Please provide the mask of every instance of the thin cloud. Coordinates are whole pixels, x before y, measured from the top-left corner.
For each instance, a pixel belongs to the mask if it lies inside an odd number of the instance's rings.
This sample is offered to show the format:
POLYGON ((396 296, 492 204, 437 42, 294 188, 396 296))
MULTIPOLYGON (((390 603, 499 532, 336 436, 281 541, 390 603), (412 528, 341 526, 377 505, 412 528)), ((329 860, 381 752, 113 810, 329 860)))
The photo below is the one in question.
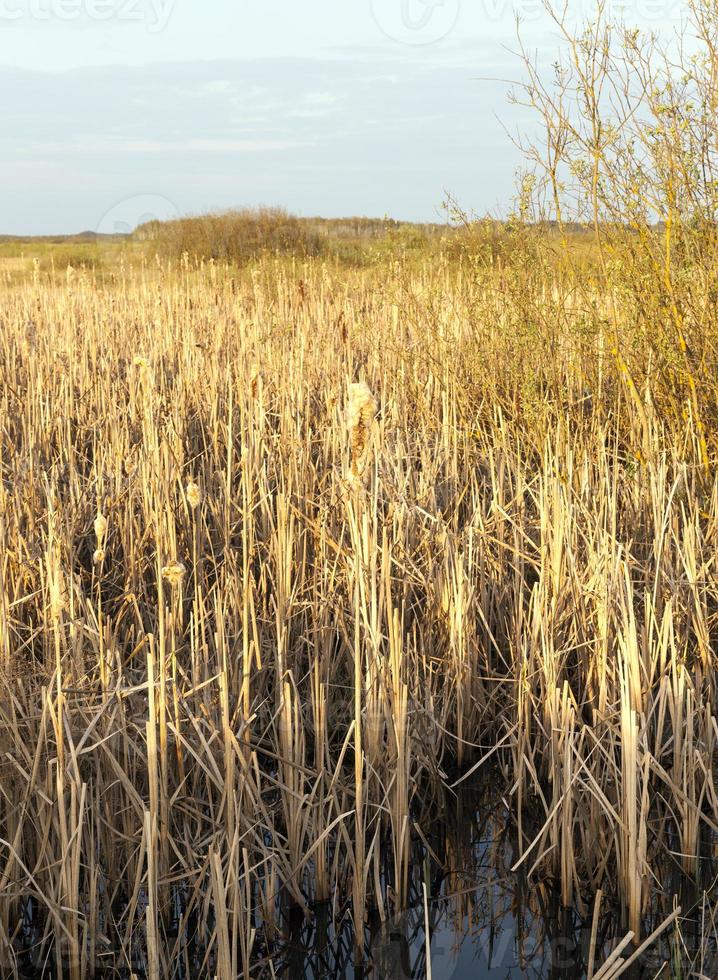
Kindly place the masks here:
MULTIPOLYGON (((105 140, 78 140, 66 148, 79 153, 117 153, 130 154, 149 153, 153 154, 185 152, 190 153, 253 153, 273 151, 282 151, 313 144, 306 141, 294 140, 228 139, 153 140, 149 139, 123 139, 109 138, 105 140)), ((54 149, 59 150, 61 145, 55 144, 54 149)), ((47 152, 49 148, 46 144, 43 149, 47 152)))

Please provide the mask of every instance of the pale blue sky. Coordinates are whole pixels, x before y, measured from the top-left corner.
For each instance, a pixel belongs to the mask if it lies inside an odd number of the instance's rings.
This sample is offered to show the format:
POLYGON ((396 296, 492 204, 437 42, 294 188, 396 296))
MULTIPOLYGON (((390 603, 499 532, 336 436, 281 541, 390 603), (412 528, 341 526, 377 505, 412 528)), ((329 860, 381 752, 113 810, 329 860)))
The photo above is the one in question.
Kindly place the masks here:
MULTIPOLYGON (((478 79, 516 77, 520 67, 507 49, 515 47, 517 12, 523 21, 522 36, 549 64, 559 41, 536 0, 277 0, 0 0, 0 82, 3 94, 0 135, 0 233, 52 233, 130 227, 143 218, 234 206, 277 203, 303 215, 387 214, 404 219, 435 220, 447 190, 468 210, 497 212, 510 201, 519 157, 496 116, 512 129, 530 127, 530 121, 506 103, 506 85, 478 79)), ((680 24, 683 0, 614 0, 631 23, 666 33, 680 24)), ((590 14, 592 0, 571 0, 571 15, 590 14)))

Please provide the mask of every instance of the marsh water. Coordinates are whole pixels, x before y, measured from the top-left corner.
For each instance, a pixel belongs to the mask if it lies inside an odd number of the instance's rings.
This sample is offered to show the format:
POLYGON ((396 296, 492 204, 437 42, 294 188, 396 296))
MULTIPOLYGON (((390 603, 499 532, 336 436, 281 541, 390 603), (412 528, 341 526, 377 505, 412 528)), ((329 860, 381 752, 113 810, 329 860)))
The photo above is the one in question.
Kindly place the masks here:
MULTIPOLYGON (((499 789, 504 781, 484 778, 429 805, 435 817, 413 833, 407 912, 382 922, 378 911, 368 912, 362 937, 357 945, 350 909, 327 903, 313 906, 309 916, 285 904, 270 940, 258 919, 251 980, 412 980, 429 976, 434 980, 583 980, 588 974, 593 908, 589 901, 563 908, 558 891, 542 873, 528 878, 523 867, 513 870, 520 857, 515 822, 499 789)), ((713 842, 705 841, 698 882, 683 876, 677 856, 658 869, 650 907, 642 925, 645 936, 664 921, 677 901, 681 906, 680 934, 672 927, 622 976, 630 980, 657 978, 718 977, 718 951, 710 913, 716 873, 713 842)), ((185 955, 174 970, 178 980, 210 980, 215 974, 212 952, 193 943, 191 926, 185 922, 185 955)), ((608 897, 598 923, 594 968, 595 973, 628 930, 608 897)), ((41 937, 28 904, 23 948, 12 975, 24 979, 57 976, 51 963, 33 963, 32 951, 41 937)), ((148 975, 145 950, 141 946, 131 967, 114 965, 98 973, 98 977, 140 980, 148 975)), ((387 883, 391 877, 391 854, 384 854, 379 872, 387 883)), ((183 922, 182 893, 175 892, 175 923, 183 922)))
MULTIPOLYGON (((346 916, 339 931, 333 929, 331 908, 316 908, 313 918, 287 916, 283 952, 258 965, 258 976, 341 980, 406 980, 426 977, 429 954, 432 980, 581 980, 588 975, 593 906, 578 902, 571 908, 562 908, 558 891, 537 874, 529 882, 522 868, 512 870, 520 856, 514 822, 492 779, 466 788, 459 795, 448 799, 421 842, 416 843, 411 871, 408 912, 382 924, 377 914, 366 919, 362 956, 357 956, 350 916, 346 916)), ((716 942, 707 927, 715 870, 710 840, 705 842, 698 882, 685 879, 677 860, 668 859, 658 874, 649 910, 643 921, 643 936, 649 935, 672 911, 675 901, 681 905, 680 934, 671 928, 622 975, 630 980, 691 976, 718 977, 716 942)), ((629 929, 608 900, 599 919, 594 965, 596 973, 629 929)))

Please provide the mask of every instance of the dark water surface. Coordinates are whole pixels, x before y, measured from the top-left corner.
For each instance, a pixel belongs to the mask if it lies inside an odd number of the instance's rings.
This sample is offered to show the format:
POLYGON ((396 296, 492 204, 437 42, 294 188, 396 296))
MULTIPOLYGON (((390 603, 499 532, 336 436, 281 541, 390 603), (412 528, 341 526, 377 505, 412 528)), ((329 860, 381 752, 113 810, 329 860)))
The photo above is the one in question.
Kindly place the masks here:
MULTIPOLYGON (((483 776, 480 782, 427 804, 427 810, 436 814, 430 822, 423 817, 413 835, 408 911, 383 923, 377 910, 367 916, 359 954, 350 909, 324 904, 313 907, 311 917, 285 907, 280 914, 279 933, 268 943, 258 918, 251 980, 410 980, 427 977, 426 919, 428 924, 432 980, 583 980, 587 977, 593 910, 592 897, 567 909, 561 906, 559 892, 540 871, 529 880, 525 874, 535 855, 513 872, 520 855, 515 822, 498 788, 504 780, 483 776)), ((656 879, 650 910, 643 921, 643 938, 665 921, 676 903, 681 904, 680 933, 672 925, 630 971, 622 975, 625 980, 639 980, 699 977, 718 980, 718 957, 710 907, 718 902, 713 842, 706 840, 699 882, 691 882, 681 873, 679 859, 667 857, 663 868, 653 867, 656 879)), ((187 955, 174 965, 177 980, 212 980, 215 970, 212 956, 191 939, 196 933, 183 914, 184 901, 179 890, 175 895, 175 922, 186 925, 173 931, 187 955)), ((31 952, 41 948, 41 930, 30 899, 25 913, 26 927, 15 976, 26 980, 57 977, 52 963, 31 952)), ((609 881, 598 927, 594 973, 628 931, 612 903, 609 881)), ((131 968, 118 962, 97 977, 142 980, 147 976, 146 950, 137 947, 131 968)), ((378 872, 385 887, 392 879, 392 854, 383 853, 378 872)), ((541 819, 529 830, 526 820, 527 840, 532 840, 541 827, 541 819)), ((116 960, 108 951, 106 964, 116 960)))
MULTIPOLYGON (((520 856, 506 803, 485 786, 464 791, 445 807, 444 820, 436 820, 427 841, 434 858, 422 843, 414 848, 408 912, 382 925, 378 915, 369 917, 365 929, 363 957, 356 955, 352 924, 348 914, 339 933, 332 930, 330 908, 318 908, 312 921, 300 917, 287 923, 287 942, 282 954, 259 968, 258 976, 324 980, 406 980, 427 977, 426 909, 424 903, 424 885, 427 892, 432 980, 582 980, 587 977, 593 906, 562 908, 558 890, 537 877, 529 883, 522 869, 511 871, 520 856)), ((682 908, 679 935, 674 925, 622 976, 628 980, 698 976, 718 980, 718 961, 715 938, 707 936, 708 910, 700 884, 685 880, 677 862, 666 868, 643 924, 643 939, 672 913, 674 896, 682 908)), ((594 968, 595 974, 629 930, 607 897, 599 922, 594 968)), ((702 863, 702 888, 708 888, 715 867, 708 855, 702 863)), ((634 949, 629 946, 623 955, 628 957, 634 949)), ((713 883, 713 905, 718 897, 713 883)))

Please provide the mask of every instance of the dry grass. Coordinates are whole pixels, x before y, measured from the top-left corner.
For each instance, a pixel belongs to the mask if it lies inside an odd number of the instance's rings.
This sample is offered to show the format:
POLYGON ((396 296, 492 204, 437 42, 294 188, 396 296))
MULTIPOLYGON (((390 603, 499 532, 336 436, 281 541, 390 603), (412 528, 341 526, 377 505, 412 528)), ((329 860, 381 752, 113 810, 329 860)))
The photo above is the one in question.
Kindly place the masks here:
POLYGON ((606 297, 572 289, 560 264, 535 268, 432 262, 343 273, 316 260, 302 264, 265 258, 240 273, 216 264, 120 268, 112 282, 32 271, 3 285, 0 412, 0 598, 0 962, 3 976, 16 976, 22 921, 31 898, 35 963, 64 963, 72 980, 112 967, 159 977, 249 975, 281 932, 280 909, 328 900, 334 919, 350 913, 362 932, 367 906, 387 918, 407 903, 410 844, 422 827, 432 787, 452 782, 491 751, 517 828, 517 864, 591 916, 597 890, 638 938, 660 867, 671 861, 695 876, 703 840, 718 827, 715 783, 718 481, 704 466, 689 404, 684 416, 665 413, 627 316, 620 323, 634 366, 630 385, 609 353, 606 297), (347 385, 355 395, 352 433, 347 429, 347 385))

